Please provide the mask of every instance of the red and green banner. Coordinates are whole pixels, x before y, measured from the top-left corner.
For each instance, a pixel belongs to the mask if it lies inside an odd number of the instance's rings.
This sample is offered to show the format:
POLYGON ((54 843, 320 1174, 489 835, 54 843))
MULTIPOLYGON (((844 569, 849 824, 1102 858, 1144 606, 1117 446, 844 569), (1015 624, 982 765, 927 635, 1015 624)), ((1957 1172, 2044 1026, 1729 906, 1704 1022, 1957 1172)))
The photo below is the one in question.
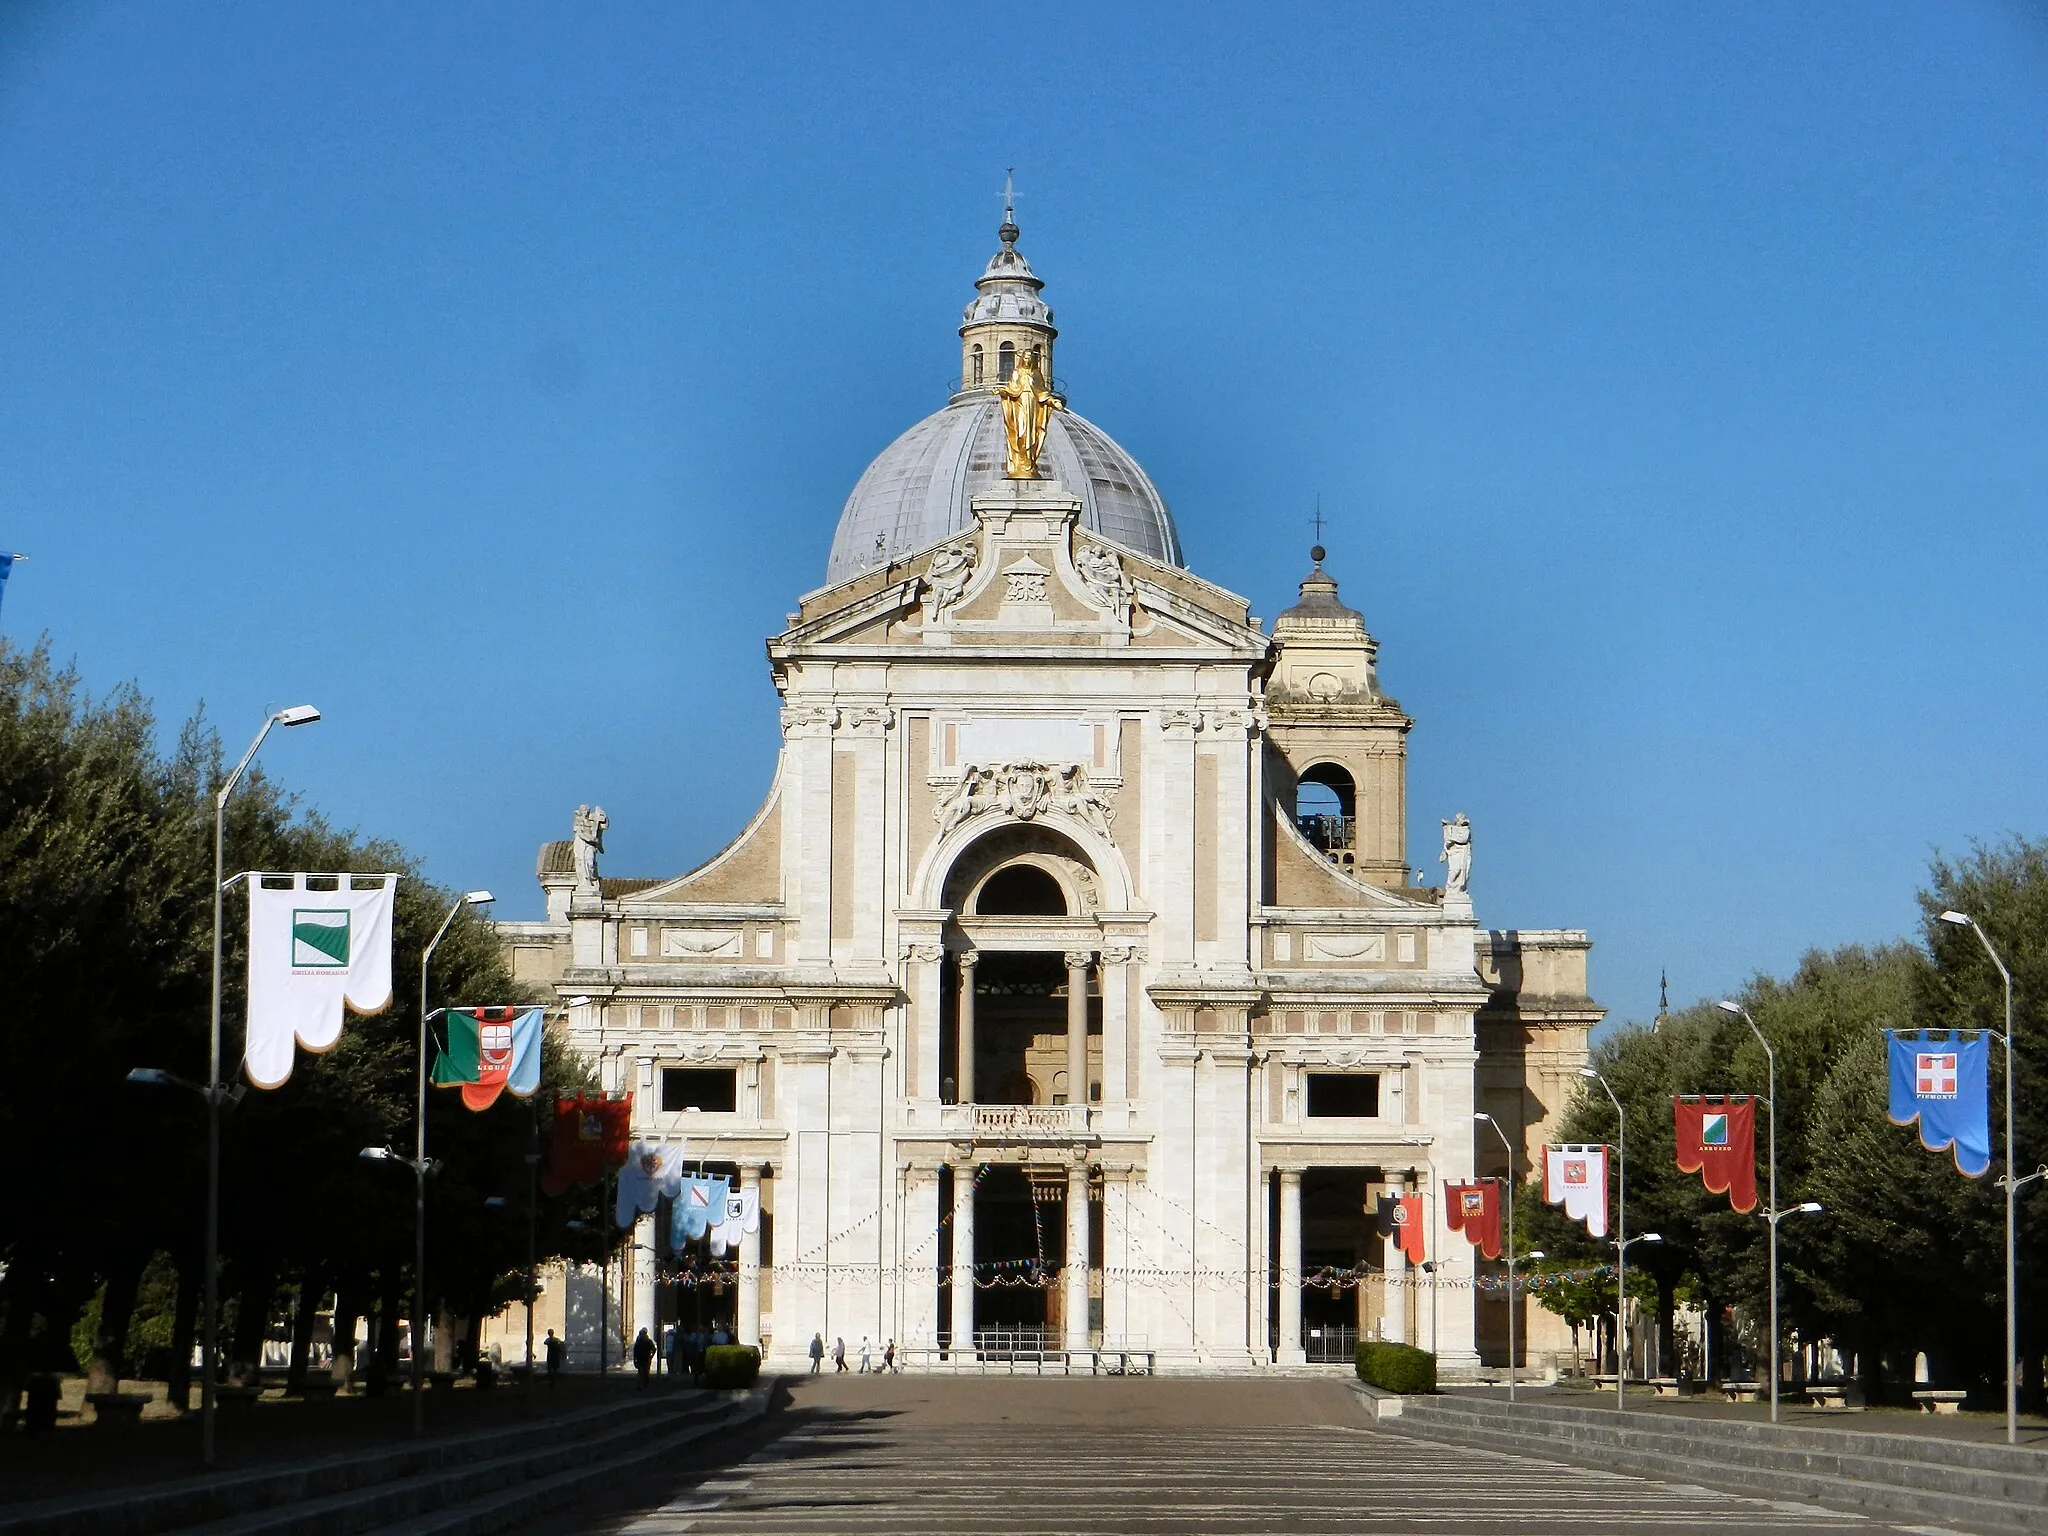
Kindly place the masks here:
POLYGON ((1728 1195, 1734 1211, 1747 1213, 1757 1206, 1755 1135, 1755 1099, 1750 1096, 1691 1095, 1674 1097, 1676 1165, 1681 1173, 1700 1173, 1708 1193, 1728 1195))
POLYGON ((1502 1254, 1500 1185, 1497 1179, 1483 1179, 1465 1183, 1449 1182, 1444 1186, 1445 1224, 1452 1232, 1461 1232, 1488 1260, 1498 1260, 1502 1254))
POLYGON ((593 1185, 626 1162, 630 1138, 632 1094, 581 1093, 558 1097, 547 1162, 541 1177, 541 1186, 548 1195, 559 1194, 572 1185, 593 1185))
POLYGON ((543 1010, 539 1008, 489 1007, 446 1009, 439 1031, 432 1080, 436 1086, 460 1086, 465 1105, 474 1112, 488 1109, 507 1088, 517 1097, 528 1097, 539 1088, 543 1010))

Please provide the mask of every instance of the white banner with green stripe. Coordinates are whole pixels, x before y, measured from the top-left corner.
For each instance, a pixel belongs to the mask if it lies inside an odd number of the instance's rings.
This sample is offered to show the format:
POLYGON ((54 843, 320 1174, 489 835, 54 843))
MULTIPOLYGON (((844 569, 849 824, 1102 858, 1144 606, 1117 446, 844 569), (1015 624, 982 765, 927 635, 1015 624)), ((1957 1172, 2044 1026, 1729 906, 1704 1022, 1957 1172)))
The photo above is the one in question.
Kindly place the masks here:
POLYGON ((244 1063, 249 1081, 259 1088, 276 1088, 290 1078, 297 1045, 316 1052, 330 1049, 339 1038, 345 1007, 359 1014, 379 1013, 392 1002, 391 946, 394 898, 398 876, 390 874, 319 875, 299 873, 249 875, 248 1020, 244 1063))

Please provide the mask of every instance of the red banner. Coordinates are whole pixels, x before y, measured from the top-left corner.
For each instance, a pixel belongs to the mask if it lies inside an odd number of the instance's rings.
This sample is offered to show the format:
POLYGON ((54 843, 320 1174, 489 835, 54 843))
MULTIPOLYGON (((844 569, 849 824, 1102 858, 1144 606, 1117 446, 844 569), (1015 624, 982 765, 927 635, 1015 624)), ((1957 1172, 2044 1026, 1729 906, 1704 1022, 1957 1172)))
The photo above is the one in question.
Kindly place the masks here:
POLYGON ((1679 1172, 1701 1174, 1708 1193, 1728 1193, 1733 1210, 1747 1213, 1756 1207, 1755 1099, 1749 1096, 1680 1096, 1674 1098, 1676 1161, 1679 1172))
POLYGON ((572 1185, 594 1185, 608 1172, 623 1166, 627 1158, 630 1136, 632 1093, 615 1096, 579 1093, 558 1098, 547 1164, 541 1175, 541 1187, 548 1195, 558 1194, 572 1185))
POLYGON ((1500 1187, 1498 1179, 1483 1179, 1467 1183, 1448 1183, 1444 1186, 1445 1222, 1449 1230, 1463 1233, 1487 1259, 1498 1260, 1502 1254, 1500 1187))

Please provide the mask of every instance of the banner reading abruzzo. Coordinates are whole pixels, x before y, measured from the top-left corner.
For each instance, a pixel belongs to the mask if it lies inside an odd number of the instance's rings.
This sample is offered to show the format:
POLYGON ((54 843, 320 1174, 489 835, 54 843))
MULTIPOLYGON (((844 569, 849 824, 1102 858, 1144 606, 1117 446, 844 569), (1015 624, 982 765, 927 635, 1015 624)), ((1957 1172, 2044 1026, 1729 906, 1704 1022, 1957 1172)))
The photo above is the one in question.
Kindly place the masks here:
POLYGON ((382 1012, 392 1001, 391 946, 396 874, 319 876, 300 873, 249 875, 248 1017, 244 1067, 251 1083, 261 1089, 279 1088, 292 1074, 295 1044, 317 1053, 330 1049, 339 1038, 345 1007, 360 1015, 382 1012), (336 884, 336 889, 309 889, 311 880, 336 884))

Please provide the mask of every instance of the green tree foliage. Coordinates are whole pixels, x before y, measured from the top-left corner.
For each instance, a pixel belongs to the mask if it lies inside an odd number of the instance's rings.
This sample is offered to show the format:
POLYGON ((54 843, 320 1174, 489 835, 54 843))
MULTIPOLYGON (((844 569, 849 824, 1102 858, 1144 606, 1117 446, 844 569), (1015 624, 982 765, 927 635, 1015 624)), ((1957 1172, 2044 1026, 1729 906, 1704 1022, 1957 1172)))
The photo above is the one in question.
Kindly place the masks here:
MULTIPOLYGON (((126 1083, 131 1067, 161 1067, 197 1083, 206 1077, 211 940, 212 798, 225 773, 220 739, 198 718, 162 753, 152 712, 131 688, 95 700, 41 648, 23 653, 0 640, 0 968, 8 976, 9 1020, 0 1037, 0 1140, 18 1161, 0 1203, 0 1411, 12 1403, 35 1337, 67 1338, 80 1323, 115 1360, 139 1346, 182 1357, 167 1311, 190 1319, 204 1217, 204 1112, 193 1095, 126 1083)), ((291 1080, 276 1092, 249 1091, 223 1122, 222 1285, 258 1340, 282 1293, 320 1301, 340 1285, 362 1298, 409 1287, 414 1216, 410 1170, 360 1159, 365 1145, 412 1152, 419 1057, 421 953, 453 901, 397 845, 338 830, 299 807, 257 768, 236 788, 225 823, 226 870, 397 872, 393 1004, 380 1015, 349 1018, 338 1046, 320 1057, 301 1052, 291 1080)), ((470 1113, 453 1092, 428 1089, 428 1153, 442 1163, 429 1194, 429 1300, 471 1315, 525 1258, 526 1153, 557 1088, 589 1081, 551 1038, 533 1108, 506 1095, 487 1113, 470 1113), (513 1215, 485 1209, 487 1195, 508 1196, 513 1215)), ((431 1005, 522 1002, 486 923, 465 911, 433 958, 431 1005)), ((234 1081, 243 1037, 246 898, 231 892, 224 916, 223 1075, 234 1081)), ((542 1257, 563 1251, 565 1219, 587 1213, 588 1197, 547 1202, 540 1222, 542 1257)))
MULTIPOLYGON (((1961 1178, 1949 1156, 1925 1152, 1915 1130, 1890 1124, 1884 1029, 2003 1028, 2003 999, 1997 976, 1972 933, 1937 920, 1950 907, 1976 916, 2015 972, 2016 1112, 2022 1174, 2048 1156, 2048 1042, 2040 999, 2048 992, 2048 845, 2017 841, 1932 865, 1921 942, 1810 953, 1790 979, 1756 978, 1738 997, 1776 1053, 1779 1206, 1820 1201, 1822 1215, 1788 1217, 1781 1227, 1781 1314, 1784 1327, 1856 1355, 1873 1398, 1909 1382, 1913 1355, 1927 1352, 1938 1378, 1995 1397, 2002 1391, 2004 1200, 1991 1181, 1961 1178)), ((1659 1231, 1665 1243, 1631 1247, 1630 1266, 1651 1279, 1668 1360, 1673 1308, 1682 1291, 1718 1317, 1731 1304, 1760 1322, 1768 1310, 1767 1226, 1676 1170, 1672 1094, 1765 1092, 1766 1055, 1742 1019, 1705 1002, 1649 1026, 1622 1028, 1596 1047, 1594 1061, 1627 1112, 1629 1232, 1659 1231)), ((2048 1286, 2040 1277, 2048 1251, 2048 1206, 2023 1192, 2020 1248, 2022 1352, 2038 1400, 2048 1286)), ((1614 1253, 1542 1202, 1539 1180, 1524 1191, 1526 1240, 1570 1266, 1614 1253)), ((1563 1113, 1558 1141, 1617 1142, 1614 1105, 1591 1083, 1563 1113)), ((2003 1159, 2003 1057, 1993 1045, 1994 1153, 2003 1159)), ((1537 1298, 1573 1323, 1584 1324, 1587 1299, 1571 1290, 1537 1298)), ((1766 1203, 1767 1115, 1758 1107, 1759 1197, 1766 1203)), ((1730 1360, 1736 1340, 1716 1333, 1716 1358, 1730 1360)))

